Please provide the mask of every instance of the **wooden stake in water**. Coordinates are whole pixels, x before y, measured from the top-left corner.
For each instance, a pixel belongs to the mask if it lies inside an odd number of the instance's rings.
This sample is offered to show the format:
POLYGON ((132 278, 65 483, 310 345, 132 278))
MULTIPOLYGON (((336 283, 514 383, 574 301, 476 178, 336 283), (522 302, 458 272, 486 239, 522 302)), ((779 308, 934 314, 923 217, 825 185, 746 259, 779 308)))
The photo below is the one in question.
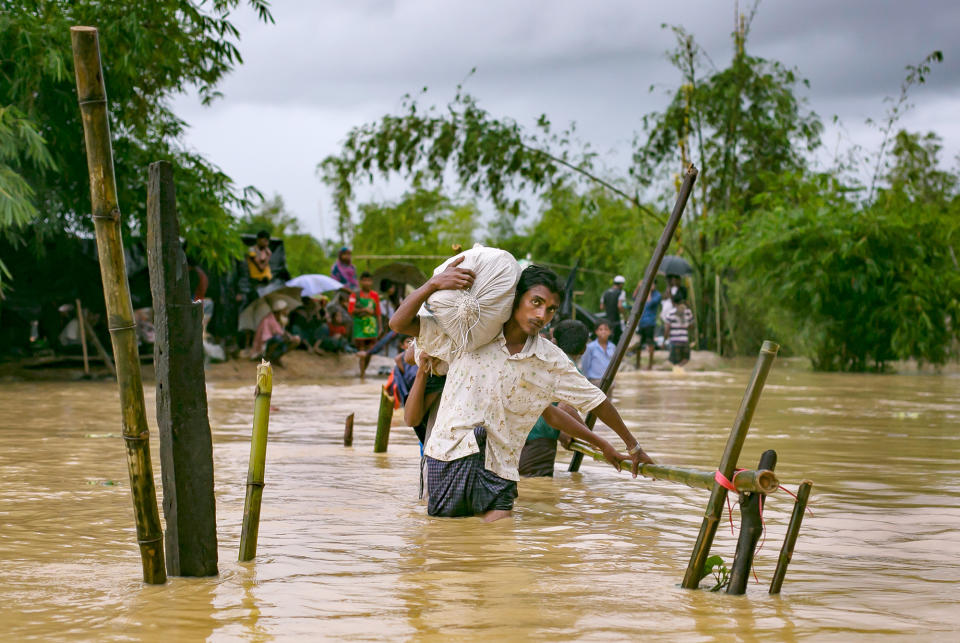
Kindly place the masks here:
POLYGON ((84 312, 81 301, 78 297, 75 301, 79 334, 81 341, 82 354, 84 370, 84 375, 88 377, 90 374, 88 350, 85 329, 84 312))
POLYGON ((255 392, 255 404, 252 435, 240 546, 239 561, 243 562, 252 560, 256 554, 262 495, 264 484, 265 460, 268 432, 270 405, 272 393, 272 369, 269 362, 262 361, 257 370, 257 384, 255 392))
MULTIPOLYGON (((764 341, 753 372, 731 431, 718 469, 728 480, 732 478, 747 433, 768 373, 780 346, 772 341, 764 341)), ((722 514, 728 490, 715 481, 698 537, 681 586, 688 589, 695 589, 699 586, 705 561, 708 556, 722 514)))
POLYGON ((394 398, 387 392, 385 388, 381 387, 381 394, 374 448, 374 453, 382 453, 387 451, 392 420, 394 408, 394 398))
POLYGON ((794 549, 808 501, 812 486, 812 482, 804 479, 799 486, 796 500, 778 561, 769 590, 769 594, 780 594, 787 568, 792 559, 794 549))
POLYGON ((343 442, 345 447, 352 446, 353 440, 354 414, 353 412, 346 417, 345 424, 343 442))
MULTIPOLYGON (((736 595, 745 594, 757 544, 763 532, 762 507, 766 496, 762 493, 744 493, 740 492, 740 510, 741 516, 740 533, 733 563, 730 572, 730 579, 725 593, 736 595)), ((773 471, 777 463, 777 453, 773 450, 766 450, 761 457, 757 468, 773 471)))
POLYGON ((91 192, 91 204, 109 328, 116 363, 121 405, 122 431, 126 446, 128 467, 144 581, 153 584, 166 583, 163 541, 149 448, 149 436, 132 304, 126 272, 109 126, 107 116, 107 100, 101 63, 97 29, 90 27, 72 27, 71 34, 76 83, 84 133, 91 192))

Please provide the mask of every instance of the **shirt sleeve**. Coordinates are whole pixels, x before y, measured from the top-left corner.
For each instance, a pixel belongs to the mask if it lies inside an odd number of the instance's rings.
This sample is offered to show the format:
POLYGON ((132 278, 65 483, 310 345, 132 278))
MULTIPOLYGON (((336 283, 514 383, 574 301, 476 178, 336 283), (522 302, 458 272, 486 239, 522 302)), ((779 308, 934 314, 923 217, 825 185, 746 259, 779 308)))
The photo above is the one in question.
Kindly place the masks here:
POLYGON ((563 401, 575 407, 582 413, 586 413, 597 407, 606 399, 606 395, 597 387, 592 384, 585 376, 580 373, 572 362, 568 361, 566 364, 557 367, 558 380, 554 396, 556 401, 563 401))
POLYGON ((419 317, 420 331, 416 341, 418 346, 429 355, 449 363, 453 361, 453 342, 449 336, 444 332, 437 321, 431 316, 422 315, 419 317))
POLYGON ((587 347, 581 361, 581 368, 584 373, 589 373, 593 359, 592 342, 587 347))
POLYGON ((349 297, 348 302, 347 312, 352 315, 354 313, 356 306, 356 294, 352 292, 349 297))

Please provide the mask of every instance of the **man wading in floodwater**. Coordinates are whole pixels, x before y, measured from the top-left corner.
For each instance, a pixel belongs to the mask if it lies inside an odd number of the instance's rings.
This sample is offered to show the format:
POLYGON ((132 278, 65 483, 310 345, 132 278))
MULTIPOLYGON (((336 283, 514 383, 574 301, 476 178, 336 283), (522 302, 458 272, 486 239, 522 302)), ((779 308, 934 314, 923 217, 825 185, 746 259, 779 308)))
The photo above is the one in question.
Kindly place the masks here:
POLYGON ((548 423, 567 434, 594 444, 617 469, 625 458, 611 444, 550 403, 564 401, 584 413, 591 411, 620 436, 628 447, 634 478, 641 463, 652 463, 605 395, 585 378, 559 348, 538 334, 556 314, 561 289, 556 274, 549 270, 532 264, 522 272, 516 290, 512 316, 495 339, 475 350, 454 357, 454 343, 431 317, 417 317, 417 312, 430 295, 439 290, 471 288, 475 274, 459 267, 461 257, 405 299, 390 320, 390 327, 399 333, 417 336, 417 345, 430 355, 449 363, 448 377, 431 437, 426 448, 430 515, 452 517, 479 515, 488 523, 510 515, 517 492, 519 456, 530 428, 541 414, 548 423))

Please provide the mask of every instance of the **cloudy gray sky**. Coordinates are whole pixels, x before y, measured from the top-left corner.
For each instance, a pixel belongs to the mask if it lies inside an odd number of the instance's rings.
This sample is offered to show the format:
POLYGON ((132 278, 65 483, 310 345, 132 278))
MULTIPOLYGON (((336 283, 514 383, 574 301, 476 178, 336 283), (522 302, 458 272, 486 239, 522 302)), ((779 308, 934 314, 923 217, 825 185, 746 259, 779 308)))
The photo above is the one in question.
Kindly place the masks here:
MULTIPOLYGON (((332 202, 314 173, 318 161, 337 151, 348 129, 397 110, 403 94, 428 86, 431 102, 445 103, 473 66, 478 70, 465 85, 490 112, 530 124, 542 112, 559 125, 575 120, 582 138, 604 154, 612 170, 624 167, 633 133, 639 129, 641 115, 663 107, 664 91, 648 91, 652 84, 666 89, 676 84, 677 75, 664 56, 674 39, 660 24, 683 24, 720 66, 729 61, 734 14, 733 0, 642 1, 638 0, 490 0, 467 2, 431 0, 386 1, 274 0, 275 25, 259 24, 251 11, 238 11, 233 19, 243 35, 239 46, 245 62, 219 86, 226 97, 205 108, 192 95, 177 99, 174 110, 192 126, 186 142, 226 171, 240 185, 254 184, 267 195, 278 192, 311 233, 329 238, 334 232, 332 202)), ((764 0, 753 23, 747 49, 797 68, 811 83, 808 102, 828 126, 823 142, 832 150, 840 133, 849 142, 875 147, 880 136, 863 121, 884 115, 883 96, 896 95, 907 64, 917 63, 935 48, 944 51, 945 61, 936 67, 925 85, 911 92, 915 107, 901 123, 910 130, 934 130, 943 136, 948 164, 960 151, 960 47, 956 34, 960 26, 960 2, 948 0, 887 1, 883 0, 764 0), (829 124, 834 114, 840 118, 843 130, 829 124)), ((371 190, 372 198, 395 196, 390 185, 371 190)))

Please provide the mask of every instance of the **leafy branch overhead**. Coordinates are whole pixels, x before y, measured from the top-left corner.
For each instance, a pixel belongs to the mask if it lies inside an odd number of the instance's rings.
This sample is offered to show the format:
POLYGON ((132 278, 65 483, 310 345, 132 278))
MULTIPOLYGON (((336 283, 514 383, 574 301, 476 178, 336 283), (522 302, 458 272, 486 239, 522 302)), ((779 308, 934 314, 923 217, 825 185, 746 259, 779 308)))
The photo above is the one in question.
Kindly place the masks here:
POLYGON ((35 230, 33 237, 89 231, 89 189, 80 115, 76 104, 69 27, 86 24, 98 27, 109 104, 119 200, 127 232, 139 232, 145 212, 147 168, 152 161, 167 160, 173 163, 183 234, 205 264, 222 268, 242 249, 235 237, 233 212, 249 209, 260 196, 253 188, 238 188, 231 179, 206 159, 188 150, 181 140, 186 124, 171 111, 171 98, 196 87, 204 104, 217 98, 217 83, 242 60, 238 48, 239 32, 230 21, 232 11, 242 4, 251 6, 263 22, 272 22, 267 0, 158 0, 132 3, 89 0, 0 0, 0 176, 12 199, 4 204, 0 225, 8 238, 16 237, 28 222, 35 230))
POLYGON ((477 100, 458 87, 456 95, 443 111, 433 106, 425 109, 409 95, 404 98, 401 115, 387 115, 378 121, 351 129, 339 155, 328 156, 317 167, 324 181, 332 188, 339 217, 340 235, 347 238, 351 221, 350 204, 355 196, 355 185, 362 180, 371 181, 398 175, 410 181, 414 187, 440 187, 450 175, 476 196, 488 198, 502 211, 518 216, 523 208, 523 191, 541 193, 575 180, 601 186, 650 216, 660 219, 661 215, 641 203, 638 195, 600 176, 592 164, 596 156, 587 146, 575 150, 575 125, 561 132, 554 132, 545 114, 538 119, 535 131, 527 131, 512 119, 495 117, 479 106, 477 100))

